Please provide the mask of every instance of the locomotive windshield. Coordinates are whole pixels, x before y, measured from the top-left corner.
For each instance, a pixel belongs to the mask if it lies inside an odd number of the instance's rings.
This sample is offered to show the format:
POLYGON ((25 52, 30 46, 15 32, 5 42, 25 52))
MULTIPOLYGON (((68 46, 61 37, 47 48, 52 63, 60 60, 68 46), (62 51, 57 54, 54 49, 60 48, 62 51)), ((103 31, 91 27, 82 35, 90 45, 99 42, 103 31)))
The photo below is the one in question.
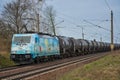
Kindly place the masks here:
POLYGON ((15 36, 13 41, 16 43, 30 43, 31 37, 32 36, 15 36))

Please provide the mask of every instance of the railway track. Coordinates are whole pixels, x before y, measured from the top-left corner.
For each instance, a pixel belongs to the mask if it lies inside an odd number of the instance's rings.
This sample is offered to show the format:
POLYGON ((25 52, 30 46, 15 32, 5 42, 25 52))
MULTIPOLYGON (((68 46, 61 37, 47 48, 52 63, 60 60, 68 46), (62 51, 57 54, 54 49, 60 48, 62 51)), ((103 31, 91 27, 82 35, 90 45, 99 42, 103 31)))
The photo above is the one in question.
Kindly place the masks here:
POLYGON ((83 62, 88 61, 95 58, 96 59, 106 55, 107 54, 109 53, 100 53, 98 54, 94 54, 82 56, 72 58, 61 60, 59 60, 51 62, 47 62, 42 64, 29 66, 23 67, 16 69, 9 70, 9 69, 6 71, 2 70, 4 71, 0 71, 0 79, 3 80, 13 80, 24 79, 31 76, 47 72, 51 70, 52 70, 62 67, 77 63, 85 63, 83 62), (10 74, 11 73, 13 74, 10 74))
POLYGON ((6 67, 4 68, 0 68, 0 72, 1 72, 9 70, 21 68, 26 66, 28 65, 21 65, 23 66, 19 65, 15 65, 15 66, 6 67))

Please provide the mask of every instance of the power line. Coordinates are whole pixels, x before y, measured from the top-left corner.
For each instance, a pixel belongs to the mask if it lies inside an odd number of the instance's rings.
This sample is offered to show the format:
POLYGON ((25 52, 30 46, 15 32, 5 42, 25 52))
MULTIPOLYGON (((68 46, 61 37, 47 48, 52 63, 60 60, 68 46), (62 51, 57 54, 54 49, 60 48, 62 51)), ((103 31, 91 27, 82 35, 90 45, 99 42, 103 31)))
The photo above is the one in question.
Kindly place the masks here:
MULTIPOLYGON (((94 27, 100 28, 110 32, 110 30, 97 25, 89 22, 90 24, 94 25, 94 27)), ((80 24, 77 24, 69 20, 66 21, 69 22, 69 23, 74 25, 77 26, 80 24)), ((59 17, 57 17, 63 19, 65 18, 59 17)), ((83 27, 81 26, 80 26, 81 28, 83 27)), ((107 21, 108 21, 108 20, 107 19, 107 21)))
MULTIPOLYGON (((72 21, 67 19, 68 20, 63 20, 69 22, 71 24, 76 25, 80 25, 72 21)), ((66 18, 60 17, 57 16, 57 18, 64 19, 66 18)))
POLYGON ((100 26, 92 23, 86 20, 83 20, 86 22, 90 24, 95 26, 96 27, 103 29, 110 32, 110 30, 100 26))
MULTIPOLYGON (((70 20, 64 20, 74 25, 78 25, 80 24, 75 24, 77 23, 73 22, 74 18, 64 14, 60 12, 58 13, 61 14, 63 17, 64 15, 64 18, 61 19, 67 19, 65 17, 70 18, 68 19, 70 20)), ((110 32, 110 30, 105 28, 98 25, 94 24, 94 26, 105 30, 110 32)), ((107 1, 105 0, 105 2, 108 8, 111 10, 111 9, 107 1)), ((103 20, 106 21, 110 21, 108 20, 103 20)), ((60 17, 56 16, 59 18, 62 18, 60 17)), ((97 21, 99 20, 94 20, 97 21)), ((83 20, 82 19, 82 21, 83 21, 83 20)))
MULTIPOLYGON (((76 25, 80 25, 78 24, 74 22, 73 23, 74 18, 65 14, 62 13, 57 11, 59 14, 65 17, 69 18, 69 20, 67 19, 66 21, 70 23, 76 25)), ((100 21, 102 22, 107 21, 111 21, 107 19, 103 20, 95 19, 90 19, 93 21, 100 21)), ((59 18, 64 19, 66 18, 56 16, 59 18)), ((46 2, 45 5, 46 6, 47 6, 46 2)), ((82 21, 84 20, 80 20, 78 21, 82 21)), ((87 18, 87 20, 88 20, 88 19, 87 18)), ((99 27, 100 27, 100 26, 99 25, 99 27)))
POLYGON ((107 1, 108 0, 105 0, 105 2, 109 10, 112 10, 107 1))

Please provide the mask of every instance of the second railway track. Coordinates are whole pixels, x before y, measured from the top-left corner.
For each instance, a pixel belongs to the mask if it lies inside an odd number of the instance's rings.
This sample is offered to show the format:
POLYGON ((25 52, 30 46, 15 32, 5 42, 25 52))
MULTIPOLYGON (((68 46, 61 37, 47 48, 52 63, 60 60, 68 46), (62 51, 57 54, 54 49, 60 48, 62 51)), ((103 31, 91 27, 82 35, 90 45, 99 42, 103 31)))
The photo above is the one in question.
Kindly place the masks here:
POLYGON ((94 54, 83 56, 76 57, 68 59, 63 60, 59 60, 51 62, 46 63, 42 65, 43 64, 39 65, 29 66, 22 69, 20 69, 24 71, 19 71, 19 69, 17 73, 16 71, 12 74, 8 74, 8 72, 11 73, 13 73, 11 72, 15 70, 13 69, 14 70, 9 70, 0 72, 0 79, 3 80, 11 80, 26 79, 24 78, 28 79, 27 78, 32 76, 35 75, 47 72, 51 70, 52 70, 62 67, 77 63, 84 63, 86 61, 90 61, 92 59, 96 59, 106 55, 108 53, 101 53, 97 54, 94 54))

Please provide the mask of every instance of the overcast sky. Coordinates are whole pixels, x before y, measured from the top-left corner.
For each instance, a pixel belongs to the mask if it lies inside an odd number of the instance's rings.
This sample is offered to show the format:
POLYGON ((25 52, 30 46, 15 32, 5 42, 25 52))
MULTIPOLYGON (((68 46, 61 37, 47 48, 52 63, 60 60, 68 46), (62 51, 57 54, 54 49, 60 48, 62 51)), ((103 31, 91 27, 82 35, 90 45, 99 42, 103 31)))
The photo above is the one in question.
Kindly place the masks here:
MULTIPOLYGON (((105 0, 46 0, 44 6, 51 5, 53 6, 56 11, 56 24, 63 20, 65 21, 57 25, 56 26, 56 30, 58 35, 69 36, 76 38, 82 38, 81 33, 82 35, 82 30, 81 27, 83 27, 84 28, 83 31, 85 34, 85 39, 91 40, 95 39, 99 41, 101 36, 104 42, 105 41, 110 42, 110 31, 107 31, 103 29, 99 28, 95 27, 97 26, 92 25, 89 23, 88 22, 90 22, 94 24, 110 30, 110 10, 114 10, 113 11, 114 15, 114 36, 118 37, 118 39, 115 38, 114 40, 116 43, 116 40, 120 42, 120 36, 117 34, 120 33, 120 0, 106 0, 106 3, 105 0), (76 27, 78 26, 82 26, 80 27, 76 27), (87 22, 85 22, 86 19, 87 22), (109 8, 110 6, 110 9, 109 8)), ((3 6, 5 3, 11 1, 9 0, 1 0, 0 7, 0 11, 2 10, 3 6)))
POLYGON ((59 34, 60 32, 62 36, 63 35, 70 36, 77 38, 82 38, 81 34, 82 32, 80 27, 75 27, 78 26, 78 25, 84 27, 85 39, 94 40, 92 39, 100 40, 100 38, 101 36, 104 41, 110 42, 110 31, 109 31, 102 29, 95 27, 97 26, 92 25, 89 23, 88 22, 90 22, 94 24, 110 30, 110 14, 111 10, 113 10, 114 16, 114 35, 119 38, 117 41, 120 41, 120 38, 118 34, 119 32, 120 34, 120 0, 88 0, 51 0, 53 1, 49 0, 46 1, 47 5, 53 5, 55 10, 56 10, 57 15, 56 17, 58 21, 64 20, 64 22, 56 26, 61 26, 65 28, 57 28, 59 34), (87 22, 84 21, 85 19, 87 22))

